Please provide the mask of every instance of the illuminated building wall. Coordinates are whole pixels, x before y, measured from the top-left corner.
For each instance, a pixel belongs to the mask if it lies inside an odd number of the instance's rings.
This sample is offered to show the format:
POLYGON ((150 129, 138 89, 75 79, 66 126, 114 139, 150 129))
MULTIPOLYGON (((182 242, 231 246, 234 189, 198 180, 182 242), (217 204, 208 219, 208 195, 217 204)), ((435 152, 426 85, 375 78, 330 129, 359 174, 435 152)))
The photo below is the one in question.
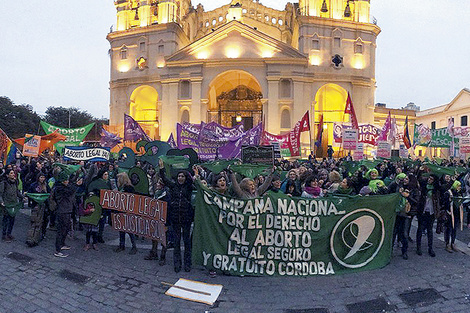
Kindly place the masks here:
MULTIPOLYGON (((122 125, 124 113, 130 114, 142 122, 151 136, 165 141, 174 130, 176 122, 188 121, 194 123, 213 120, 228 124, 237 116, 254 123, 264 116, 267 131, 280 134, 287 131, 309 109, 315 121, 322 113, 330 135, 333 122, 349 121, 349 117, 342 117, 346 96, 350 92, 360 123, 374 123, 375 71, 376 40, 381 29, 369 20, 370 1, 322 0, 302 0, 297 4, 286 3, 285 10, 272 9, 252 0, 233 1, 207 13, 201 4, 193 9, 190 0, 117 0, 115 4, 117 11, 117 23, 114 31, 109 34, 111 65, 110 94, 110 125, 122 125)), ((305 132, 301 140, 306 148, 312 139, 305 132)), ((333 141, 332 135, 327 137, 329 144, 333 141)))

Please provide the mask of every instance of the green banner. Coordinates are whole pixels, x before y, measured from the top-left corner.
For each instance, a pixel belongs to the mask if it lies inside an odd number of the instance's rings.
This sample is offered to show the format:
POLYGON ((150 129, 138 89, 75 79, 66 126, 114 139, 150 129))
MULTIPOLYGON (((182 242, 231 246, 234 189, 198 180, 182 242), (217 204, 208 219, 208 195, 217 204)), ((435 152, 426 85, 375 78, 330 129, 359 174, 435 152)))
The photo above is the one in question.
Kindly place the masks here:
POLYGON ((231 165, 230 168, 231 170, 244 176, 252 179, 259 175, 264 174, 266 174, 272 166, 273 165, 268 165, 246 164, 241 164, 239 165, 231 165))
MULTIPOLYGON (((450 148, 452 141, 452 136, 448 133, 447 128, 433 129, 429 130, 431 134, 430 139, 428 133, 424 135, 419 133, 419 128, 415 123, 414 139, 415 137, 414 141, 420 146, 433 147, 450 148)), ((459 138, 454 138, 454 142, 457 146, 459 142, 459 138)))
POLYGON ((380 268, 385 266, 390 262, 392 247, 392 236, 396 212, 399 207, 401 195, 397 194, 378 196, 333 197, 316 199, 294 198, 276 193, 269 193, 261 198, 243 200, 222 196, 198 184, 192 256, 194 264, 233 275, 272 276, 294 276, 331 275, 380 268))
POLYGON ((174 174, 176 177, 176 172, 179 170, 189 170, 190 162, 189 158, 182 156, 166 155, 162 155, 164 156, 160 156, 164 164, 166 176, 171 178, 174 174))
POLYGON ((25 193, 26 196, 34 201, 39 204, 43 204, 45 201, 49 199, 50 194, 48 193, 25 193))
POLYGON ((92 123, 82 127, 76 128, 63 128, 49 124, 41 120, 40 124, 44 130, 46 134, 50 134, 56 130, 61 134, 67 137, 65 141, 58 142, 54 146, 61 155, 65 146, 77 146, 85 139, 87 135, 94 125, 96 123, 92 123))

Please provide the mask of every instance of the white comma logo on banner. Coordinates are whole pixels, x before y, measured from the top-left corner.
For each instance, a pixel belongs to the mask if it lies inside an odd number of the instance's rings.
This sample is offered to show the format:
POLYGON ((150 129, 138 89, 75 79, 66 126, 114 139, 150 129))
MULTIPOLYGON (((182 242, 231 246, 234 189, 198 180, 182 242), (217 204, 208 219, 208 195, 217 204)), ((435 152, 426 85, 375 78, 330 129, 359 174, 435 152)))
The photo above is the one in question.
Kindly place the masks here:
POLYGON ((348 268, 360 268, 371 262, 379 252, 383 244, 385 237, 385 233, 384 222, 381 216, 371 209, 362 208, 349 213, 341 218, 336 224, 332 232, 330 239, 330 249, 335 259, 342 265, 348 268))

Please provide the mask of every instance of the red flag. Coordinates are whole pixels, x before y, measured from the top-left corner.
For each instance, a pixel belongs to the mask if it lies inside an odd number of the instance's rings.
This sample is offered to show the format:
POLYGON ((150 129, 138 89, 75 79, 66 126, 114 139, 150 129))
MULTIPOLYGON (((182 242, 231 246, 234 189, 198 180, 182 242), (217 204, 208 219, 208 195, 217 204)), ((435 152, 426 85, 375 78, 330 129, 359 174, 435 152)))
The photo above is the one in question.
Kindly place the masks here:
POLYGON ((344 114, 350 114, 351 120, 352 125, 353 129, 359 129, 358 123, 354 108, 349 92, 348 91, 348 96, 345 108, 344 114))
POLYGON ((320 119, 318 127, 317 136, 315 144, 317 146, 321 146, 322 137, 323 131, 323 114, 321 114, 320 117, 320 119))
POLYGON ((411 148, 411 141, 409 136, 408 121, 408 116, 406 116, 406 118, 404 128, 403 141, 407 149, 411 148))
POLYGON ((309 131, 310 129, 309 115, 309 111, 307 111, 302 118, 300 122, 300 132, 309 131))

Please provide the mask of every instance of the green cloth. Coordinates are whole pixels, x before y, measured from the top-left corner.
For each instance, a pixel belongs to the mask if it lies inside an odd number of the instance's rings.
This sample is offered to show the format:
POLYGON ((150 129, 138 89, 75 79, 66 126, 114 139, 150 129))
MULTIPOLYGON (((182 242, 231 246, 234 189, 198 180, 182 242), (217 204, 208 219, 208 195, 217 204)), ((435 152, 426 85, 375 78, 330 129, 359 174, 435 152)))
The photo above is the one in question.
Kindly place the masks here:
POLYGON ((198 183, 195 204, 196 211, 194 224, 192 258, 193 264, 204 267, 209 270, 221 270, 229 275, 272 276, 306 276, 343 274, 380 268, 389 264, 392 254, 392 237, 397 209, 401 196, 397 193, 387 195, 363 197, 357 196, 333 196, 326 198, 312 199, 288 196, 282 193, 266 193, 263 197, 252 199, 240 199, 222 196, 198 183), (288 255, 297 255, 295 251, 302 251, 303 260, 293 261, 287 260, 288 255), (288 230, 281 230, 278 221, 289 220, 288 230), (291 234, 298 236, 298 241, 293 237, 287 241, 291 234), (314 210, 315 214, 307 212, 307 208, 314 210), (317 220, 312 229, 312 219, 317 220), (358 233, 363 236, 358 240, 358 233), (244 251, 242 256, 237 251, 244 251))
POLYGON ((46 134, 50 134, 57 130, 58 132, 66 137, 65 141, 61 141, 55 144, 54 145, 59 153, 62 154, 65 146, 78 146, 86 137, 89 132, 93 127, 96 123, 92 123, 78 128, 64 128, 52 125, 47 123, 43 121, 40 121, 40 124, 44 130, 46 134))
POLYGON ((458 187, 462 185, 461 184, 457 179, 456 182, 455 180, 452 186, 452 189, 457 190, 458 187))
POLYGON ((159 157, 163 162, 164 164, 165 172, 167 177, 172 177, 174 173, 176 175, 175 171, 180 170, 188 170, 190 165, 190 159, 184 156, 164 155, 159 157))
POLYGON ((370 175, 371 175, 372 172, 376 172, 378 176, 378 170, 374 168, 372 169, 368 170, 366 174, 365 173, 365 178, 367 179, 371 179, 370 175))
POLYGON ((81 165, 71 165, 59 163, 54 163, 53 166, 57 166, 61 168, 61 170, 67 173, 68 173, 69 177, 71 175, 80 169, 81 165))
POLYGON ((200 164, 200 165, 215 174, 218 174, 224 170, 229 166, 231 166, 235 164, 240 161, 237 159, 234 159, 230 160, 217 160, 200 164))
POLYGON ((9 204, 5 204, 5 209, 8 214, 9 215, 14 218, 19 211, 19 210, 23 208, 23 202, 19 202, 17 203, 9 204))
POLYGON ((386 186, 382 180, 378 179, 375 180, 371 180, 368 185, 372 192, 376 193, 380 187, 386 186))
POLYGON ((42 204, 49 198, 50 194, 48 193, 25 193, 26 196, 34 201, 39 204, 42 204))
POLYGON ((86 199, 84 204, 86 209, 88 203, 92 203, 92 205, 95 209, 95 211, 89 215, 83 216, 80 217, 79 222, 85 224, 98 225, 98 223, 101 217, 102 213, 102 208, 99 203, 101 199, 97 196, 93 196, 86 199))
POLYGON ((266 170, 267 171, 272 167, 270 166, 263 165, 249 164, 242 164, 240 165, 233 165, 229 168, 235 172, 252 179, 259 175, 266 174, 266 170))
POLYGON ((374 168, 383 161, 379 160, 372 160, 374 161, 366 160, 362 160, 360 161, 345 161, 343 164, 346 170, 346 172, 352 175, 353 174, 363 165, 370 169, 374 168))
POLYGON ((425 163, 424 165, 428 167, 430 169, 431 173, 436 175, 440 177, 444 175, 448 175, 452 176, 456 174, 458 175, 467 171, 467 169, 462 167, 444 167, 430 163, 425 163))

